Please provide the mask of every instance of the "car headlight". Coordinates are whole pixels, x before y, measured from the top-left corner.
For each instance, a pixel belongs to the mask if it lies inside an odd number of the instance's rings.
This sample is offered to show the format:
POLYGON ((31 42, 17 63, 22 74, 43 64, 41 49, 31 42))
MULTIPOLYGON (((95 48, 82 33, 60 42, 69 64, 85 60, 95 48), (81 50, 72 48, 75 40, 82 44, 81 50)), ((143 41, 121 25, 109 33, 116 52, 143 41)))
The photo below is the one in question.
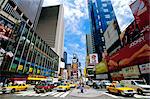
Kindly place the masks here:
POLYGON ((129 92, 127 90, 123 90, 124 94, 125 93, 129 92))

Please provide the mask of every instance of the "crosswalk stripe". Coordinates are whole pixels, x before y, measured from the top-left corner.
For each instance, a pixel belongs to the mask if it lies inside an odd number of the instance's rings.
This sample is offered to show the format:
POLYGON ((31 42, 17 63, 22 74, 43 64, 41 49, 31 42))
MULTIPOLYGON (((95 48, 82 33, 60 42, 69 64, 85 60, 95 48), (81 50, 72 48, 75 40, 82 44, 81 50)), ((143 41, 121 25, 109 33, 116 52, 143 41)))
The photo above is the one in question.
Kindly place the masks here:
POLYGON ((68 95, 71 91, 67 91, 66 93, 60 96, 61 97, 63 98, 68 95))
POLYGON ((47 96, 53 94, 55 92, 48 92, 46 93, 39 96, 47 96))
POLYGON ((111 97, 116 98, 120 98, 118 97, 117 96, 106 93, 102 93, 104 94, 111 97))
POLYGON ((53 96, 56 97, 57 97, 65 93, 66 92, 63 92, 59 93, 53 96))
POLYGON ((55 95, 59 93, 57 92, 52 93, 54 94, 49 94, 51 95, 55 95))

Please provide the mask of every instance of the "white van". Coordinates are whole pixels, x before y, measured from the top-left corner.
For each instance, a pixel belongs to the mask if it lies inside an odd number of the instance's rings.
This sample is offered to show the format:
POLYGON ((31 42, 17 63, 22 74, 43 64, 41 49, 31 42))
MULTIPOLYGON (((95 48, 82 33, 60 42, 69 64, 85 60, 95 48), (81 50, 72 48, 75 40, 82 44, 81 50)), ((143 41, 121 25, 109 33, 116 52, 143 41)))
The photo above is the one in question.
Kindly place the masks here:
POLYGON ((145 93, 150 93, 150 85, 148 85, 142 80, 121 80, 120 83, 128 87, 130 87, 136 90, 138 94, 142 94, 143 95, 145 93))

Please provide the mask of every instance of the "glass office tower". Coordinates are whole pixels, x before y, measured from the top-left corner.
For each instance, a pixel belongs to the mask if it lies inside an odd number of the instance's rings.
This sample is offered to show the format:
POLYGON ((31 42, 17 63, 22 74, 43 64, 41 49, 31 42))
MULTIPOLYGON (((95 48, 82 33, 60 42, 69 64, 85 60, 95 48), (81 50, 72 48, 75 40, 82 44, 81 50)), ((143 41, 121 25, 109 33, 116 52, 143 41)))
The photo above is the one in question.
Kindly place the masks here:
POLYGON ((95 52, 93 53, 98 53, 98 57, 100 62, 102 58, 102 54, 106 48, 105 45, 105 40, 103 35, 109 24, 113 19, 116 20, 116 19, 113 9, 112 4, 110 0, 88 0, 88 5, 89 13, 91 24, 91 31, 93 44, 95 48, 95 52))
POLYGON ((0 77, 1 77, 0 82, 5 80, 7 78, 22 77, 26 77, 29 75, 40 75, 50 77, 54 77, 55 71, 58 71, 59 57, 50 47, 42 38, 35 33, 34 28, 34 21, 24 14, 24 12, 18 4, 12 0, 1 0, 4 2, 0 2, 2 6, 1 5, 0 24, 0 72, 1 72, 0 77))

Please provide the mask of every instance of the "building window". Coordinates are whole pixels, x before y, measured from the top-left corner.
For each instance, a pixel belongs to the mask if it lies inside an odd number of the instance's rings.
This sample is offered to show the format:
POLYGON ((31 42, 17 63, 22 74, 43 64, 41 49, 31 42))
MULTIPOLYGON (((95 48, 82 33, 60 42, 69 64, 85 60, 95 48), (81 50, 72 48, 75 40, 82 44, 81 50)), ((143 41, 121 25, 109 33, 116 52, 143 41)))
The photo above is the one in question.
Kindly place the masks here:
POLYGON ((105 12, 109 12, 108 9, 104 9, 103 11, 105 12))
POLYGON ((103 7, 107 7, 107 4, 105 3, 102 4, 103 7))
POLYGON ((110 23, 110 21, 107 21, 107 25, 111 24, 110 23))
POLYGON ((100 19, 100 16, 98 14, 98 19, 100 19))
POLYGON ((103 31, 104 30, 100 29, 100 32, 103 33, 103 31))
POLYGON ((97 13, 99 13, 98 9, 97 8, 97 13))
POLYGON ((110 18, 110 15, 106 14, 108 15, 105 15, 105 18, 110 18))
POLYGON ((99 26, 101 26, 101 22, 99 22, 99 26))

